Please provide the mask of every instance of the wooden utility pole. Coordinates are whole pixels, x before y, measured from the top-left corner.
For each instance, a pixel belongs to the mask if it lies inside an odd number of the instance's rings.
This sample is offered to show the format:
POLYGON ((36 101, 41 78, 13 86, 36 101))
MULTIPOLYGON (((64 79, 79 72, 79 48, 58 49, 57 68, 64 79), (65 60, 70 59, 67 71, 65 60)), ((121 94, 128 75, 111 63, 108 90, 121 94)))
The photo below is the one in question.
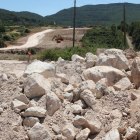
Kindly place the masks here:
POLYGON ((75 40, 75 24, 76 12, 76 0, 74 0, 74 14, 73 27, 73 46, 74 48, 75 40))
POLYGON ((124 17, 123 23, 124 21, 124 51, 126 47, 126 25, 125 12, 125 4, 124 6, 124 15, 123 19, 124 17))

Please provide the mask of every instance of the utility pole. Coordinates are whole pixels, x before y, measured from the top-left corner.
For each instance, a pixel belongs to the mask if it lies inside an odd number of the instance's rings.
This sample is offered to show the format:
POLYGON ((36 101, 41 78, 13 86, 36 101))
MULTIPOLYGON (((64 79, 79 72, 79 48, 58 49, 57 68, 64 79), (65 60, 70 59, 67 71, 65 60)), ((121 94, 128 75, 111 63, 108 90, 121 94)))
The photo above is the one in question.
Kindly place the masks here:
POLYGON ((123 19, 124 23, 124 51, 126 47, 126 25, 125 12, 125 4, 124 6, 124 21, 123 19))
POLYGON ((75 24, 76 12, 76 0, 74 0, 74 14, 73 27, 73 46, 74 48, 75 40, 75 24))

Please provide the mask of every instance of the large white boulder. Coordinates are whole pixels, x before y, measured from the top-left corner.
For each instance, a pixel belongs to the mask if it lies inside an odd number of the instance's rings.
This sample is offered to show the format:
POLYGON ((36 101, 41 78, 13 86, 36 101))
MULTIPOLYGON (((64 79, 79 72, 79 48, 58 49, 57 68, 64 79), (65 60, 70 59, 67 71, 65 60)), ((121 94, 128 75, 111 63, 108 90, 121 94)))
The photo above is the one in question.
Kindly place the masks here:
POLYGON ((46 110, 44 108, 38 107, 32 107, 28 108, 24 113, 23 116, 26 117, 37 117, 41 118, 46 116, 46 110))
POLYGON ((104 53, 108 55, 109 54, 113 55, 117 58, 116 67, 118 69, 122 70, 122 69, 126 70, 129 69, 129 63, 125 55, 124 55, 122 50, 116 49, 107 49, 107 51, 106 49, 104 53))
POLYGON ((101 139, 103 140, 120 140, 120 135, 117 129, 113 130, 111 130, 106 136, 101 139))
POLYGON ((54 77, 55 75, 55 70, 56 72, 55 67, 55 66, 49 63, 45 62, 38 61, 34 61, 34 62, 27 66, 27 67, 24 72, 24 76, 34 73, 38 73, 42 75, 46 78, 50 77, 54 77))
POLYGON ((139 88, 140 86, 140 57, 136 57, 133 62, 132 65, 131 69, 131 73, 132 81, 137 88, 139 88))
POLYGON ((115 56, 110 54, 106 55, 103 53, 101 53, 98 57, 96 64, 96 66, 109 66, 116 67, 117 59, 115 56))
POLYGON ((97 56, 92 54, 92 52, 91 54, 90 52, 86 54, 86 68, 90 68, 94 66, 96 63, 98 57, 97 56))
POLYGON ((97 67, 90 68, 84 71, 83 70, 82 76, 84 80, 93 80, 96 84, 100 79, 105 78, 107 78, 108 82, 108 86, 112 86, 116 83, 121 79, 124 77, 126 77, 126 75, 121 71, 115 68, 107 66, 95 66, 97 67))
POLYGON ((37 73, 32 73, 34 74, 29 75, 25 81, 24 82, 24 94, 29 98, 33 98, 39 96, 41 96, 47 93, 51 90, 51 87, 50 82, 41 75, 37 73))
POLYGON ((82 62, 80 63, 85 62, 85 59, 82 57, 76 54, 74 54, 73 56, 72 54, 71 60, 77 62, 82 62))
POLYGON ((46 129, 43 125, 37 122, 30 130, 28 133, 28 135, 30 139, 31 140, 52 140, 52 139, 46 129))
POLYGON ((60 108, 61 104, 61 101, 60 100, 54 92, 49 92, 46 96, 46 108, 48 112, 48 113, 51 117, 54 113, 56 111, 60 108))

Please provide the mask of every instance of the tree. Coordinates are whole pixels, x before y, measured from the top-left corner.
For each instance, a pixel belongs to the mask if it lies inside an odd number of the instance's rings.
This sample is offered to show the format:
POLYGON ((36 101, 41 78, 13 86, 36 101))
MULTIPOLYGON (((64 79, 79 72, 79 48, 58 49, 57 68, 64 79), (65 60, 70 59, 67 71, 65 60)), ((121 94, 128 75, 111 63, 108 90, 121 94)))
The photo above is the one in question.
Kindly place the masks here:
POLYGON ((112 24, 111 29, 113 36, 117 35, 116 34, 117 29, 116 28, 115 24, 112 24))
POLYGON ((5 32, 6 31, 5 27, 1 24, 0 25, 0 32, 5 32))

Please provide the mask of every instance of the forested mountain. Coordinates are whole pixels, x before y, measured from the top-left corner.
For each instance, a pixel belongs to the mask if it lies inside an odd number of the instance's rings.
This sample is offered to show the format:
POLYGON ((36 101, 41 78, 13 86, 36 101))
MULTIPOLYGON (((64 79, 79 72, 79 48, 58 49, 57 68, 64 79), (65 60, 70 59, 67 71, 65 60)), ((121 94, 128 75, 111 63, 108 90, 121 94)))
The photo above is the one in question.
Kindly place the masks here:
MULTIPOLYGON (((96 25, 100 25, 109 26, 113 24, 114 22, 117 26, 123 19, 123 5, 127 6, 126 7, 126 21, 128 24, 132 22, 133 21, 140 21, 140 4, 121 3, 116 3, 114 4, 91 5, 87 5, 82 7, 77 7, 76 10, 76 25, 77 27, 89 25, 89 24, 96 25)), ((53 15, 44 17, 46 18, 46 19, 54 21, 58 24, 67 25, 73 25, 73 13, 74 9, 72 8, 68 8, 70 9, 65 9, 53 15)))
MULTIPOLYGON (((92 5, 88 5, 76 8, 76 27, 81 27, 89 25, 97 25, 110 26, 114 23, 118 26, 123 19, 123 5, 127 6, 126 7, 126 21, 128 24, 132 22, 133 21, 140 21, 140 4, 120 3, 116 3, 114 4, 110 4, 92 5)), ((54 22, 58 25, 63 25, 72 26, 73 24, 73 16, 74 8, 68 8, 70 9, 65 9, 60 11, 53 15, 44 17, 40 15, 34 13, 28 12, 15 12, 2 9, 0 9, 0 21, 1 19, 3 23, 7 24, 11 24, 16 25, 16 22, 18 22, 18 24, 24 24, 37 26, 38 25, 42 26, 45 25, 45 26, 51 24, 52 26, 54 22)))
POLYGON ((2 9, 0 9, 0 18, 1 22, 5 25, 19 25, 23 26, 21 25, 26 26, 46 26, 50 24, 53 24, 53 22, 49 21, 42 16, 34 13, 24 11, 22 12, 18 12, 10 11, 2 9))

